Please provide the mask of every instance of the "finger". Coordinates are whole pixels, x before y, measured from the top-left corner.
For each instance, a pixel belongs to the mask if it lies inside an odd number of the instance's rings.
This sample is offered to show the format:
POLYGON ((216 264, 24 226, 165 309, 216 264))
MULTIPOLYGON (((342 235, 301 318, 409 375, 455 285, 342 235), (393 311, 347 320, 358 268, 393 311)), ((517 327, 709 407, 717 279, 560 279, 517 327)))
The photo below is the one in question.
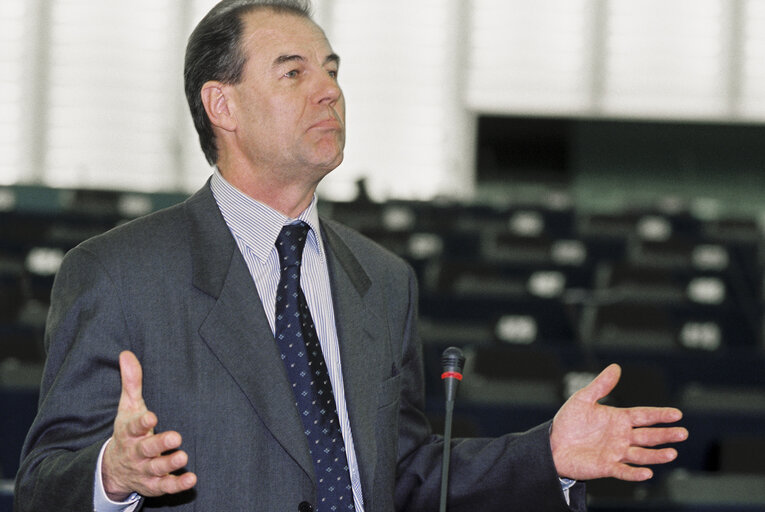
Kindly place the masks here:
POLYGON ((144 406, 142 394, 142 369, 140 363, 134 354, 129 351, 123 351, 119 356, 119 360, 122 388, 120 400, 120 407, 131 409, 139 408, 144 406))
POLYGON ((675 408, 643 407, 635 407, 628 409, 631 422, 633 426, 640 427, 648 426, 663 423, 674 423, 682 419, 682 412, 675 408))
POLYGON ((147 458, 153 458, 158 457, 167 451, 174 450, 180 447, 182 443, 182 438, 176 431, 170 431, 155 435, 142 440, 137 444, 136 448, 140 456, 147 458))
POLYGON ((666 428, 637 428, 632 430, 632 445, 640 446, 651 447, 663 444, 680 442, 685 441, 688 437, 688 430, 682 427, 670 427, 666 428))
POLYGON ((648 480, 653 477, 653 472, 648 468, 630 466, 626 464, 619 464, 613 473, 612 477, 622 480, 636 482, 648 480))
POLYGON ((142 437, 151 434, 158 421, 156 415, 150 411, 145 411, 144 413, 135 415, 128 420, 126 424, 126 430, 129 435, 135 437, 142 437))
POLYGON ((157 477, 164 477, 184 467, 188 462, 188 455, 183 451, 179 450, 172 453, 158 457, 153 458, 148 461, 145 467, 145 471, 148 476, 157 477))
POLYGON ((185 491, 196 485, 197 479, 196 474, 189 472, 178 475, 165 475, 161 477, 148 477, 143 480, 136 490, 141 496, 159 496, 167 494, 174 494, 185 491))
POLYGON ((595 403, 608 395, 616 387, 621 375, 621 367, 617 364, 611 364, 606 368, 589 384, 577 393, 578 397, 588 402, 595 403))
POLYGON ((677 458, 677 452, 674 448, 652 449, 637 447, 630 447, 627 451, 625 458, 622 462, 641 466, 646 465, 664 464, 672 461, 677 458))
POLYGON ((168 475, 159 479, 157 485, 158 495, 165 494, 174 494, 188 490, 195 486, 197 481, 197 477, 194 473, 188 472, 181 475, 168 475))

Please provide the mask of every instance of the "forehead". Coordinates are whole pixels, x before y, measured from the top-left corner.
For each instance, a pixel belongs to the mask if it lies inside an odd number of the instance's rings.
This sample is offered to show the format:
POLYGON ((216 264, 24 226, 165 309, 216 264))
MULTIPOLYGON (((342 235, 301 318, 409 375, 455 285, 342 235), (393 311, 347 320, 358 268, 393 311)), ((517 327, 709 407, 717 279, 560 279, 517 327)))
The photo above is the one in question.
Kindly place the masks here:
POLYGON ((248 60, 252 59, 269 62, 283 55, 300 55, 306 58, 314 56, 322 60, 332 52, 330 45, 322 29, 311 20, 295 14, 275 12, 267 9, 260 9, 244 15, 245 29, 242 41, 248 60))

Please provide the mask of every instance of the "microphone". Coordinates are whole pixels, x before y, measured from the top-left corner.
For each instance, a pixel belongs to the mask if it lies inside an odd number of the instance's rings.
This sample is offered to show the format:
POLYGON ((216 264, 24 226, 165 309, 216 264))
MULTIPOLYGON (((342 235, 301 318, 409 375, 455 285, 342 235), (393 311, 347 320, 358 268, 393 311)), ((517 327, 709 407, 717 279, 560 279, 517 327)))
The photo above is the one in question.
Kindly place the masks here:
POLYGON ((447 402, 454 402, 456 393, 457 386, 463 377, 462 372, 464 366, 465 358, 461 350, 456 347, 449 347, 443 351, 442 358, 441 357, 442 373, 441 377, 444 382, 447 402))
POLYGON ((450 448, 452 433, 452 422, 453 410, 457 387, 463 377, 462 372, 464 366, 465 358, 461 350, 456 347, 449 347, 443 351, 441 362, 442 366, 442 373, 441 377, 444 382, 446 398, 446 411, 444 433, 444 440, 442 462, 441 491, 439 512, 446 512, 450 455, 450 448))

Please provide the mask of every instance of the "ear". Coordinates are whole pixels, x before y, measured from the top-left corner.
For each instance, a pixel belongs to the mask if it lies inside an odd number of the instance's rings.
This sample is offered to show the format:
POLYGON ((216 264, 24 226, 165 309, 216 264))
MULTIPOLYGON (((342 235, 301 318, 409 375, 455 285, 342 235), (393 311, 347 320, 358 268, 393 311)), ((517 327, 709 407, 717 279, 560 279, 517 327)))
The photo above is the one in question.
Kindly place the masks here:
POLYGON ((208 117, 212 125, 221 129, 228 131, 234 131, 237 125, 235 116, 233 114, 233 105, 229 105, 230 99, 231 89, 220 82, 214 81, 209 81, 204 84, 201 91, 201 97, 208 117))

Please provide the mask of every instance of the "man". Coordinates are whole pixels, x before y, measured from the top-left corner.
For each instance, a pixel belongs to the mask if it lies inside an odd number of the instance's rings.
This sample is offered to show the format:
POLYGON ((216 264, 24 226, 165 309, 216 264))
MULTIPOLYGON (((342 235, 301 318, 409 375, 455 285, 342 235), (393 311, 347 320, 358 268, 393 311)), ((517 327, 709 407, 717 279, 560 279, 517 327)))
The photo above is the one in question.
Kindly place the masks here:
MULTIPOLYGON (((343 160, 345 105, 337 79, 339 59, 299 1, 224 0, 209 13, 190 37, 185 70, 187 95, 205 155, 218 168, 208 184, 183 204, 135 221, 71 250, 57 275, 46 335, 48 354, 38 414, 26 441, 15 493, 17 511, 154 509, 188 511, 436 510, 439 498, 441 439, 433 435, 423 413, 422 361, 416 331, 416 285, 412 270, 402 261, 351 230, 317 216, 314 192, 319 181, 343 160), (339 484, 328 484, 320 469, 326 461, 314 444, 309 407, 297 406, 305 394, 318 393, 330 404, 326 432, 335 428, 339 484), (292 336, 307 338, 297 342, 300 357, 311 350, 313 333, 320 341, 310 372, 321 366, 331 384, 328 392, 302 386, 292 374, 292 336), (297 333, 284 317, 283 290, 291 277, 300 281, 293 294, 303 326, 297 333), (285 263, 283 235, 301 229, 298 263, 285 263)), ((491 439, 465 439, 454 441, 449 511, 584 510, 583 484, 570 482, 610 476, 631 480, 650 479, 651 471, 641 466, 672 461, 676 451, 649 447, 686 439, 685 428, 647 428, 681 419, 677 409, 616 409, 597 404, 617 383, 620 369, 614 365, 567 402, 552 421, 528 432, 491 439)))

